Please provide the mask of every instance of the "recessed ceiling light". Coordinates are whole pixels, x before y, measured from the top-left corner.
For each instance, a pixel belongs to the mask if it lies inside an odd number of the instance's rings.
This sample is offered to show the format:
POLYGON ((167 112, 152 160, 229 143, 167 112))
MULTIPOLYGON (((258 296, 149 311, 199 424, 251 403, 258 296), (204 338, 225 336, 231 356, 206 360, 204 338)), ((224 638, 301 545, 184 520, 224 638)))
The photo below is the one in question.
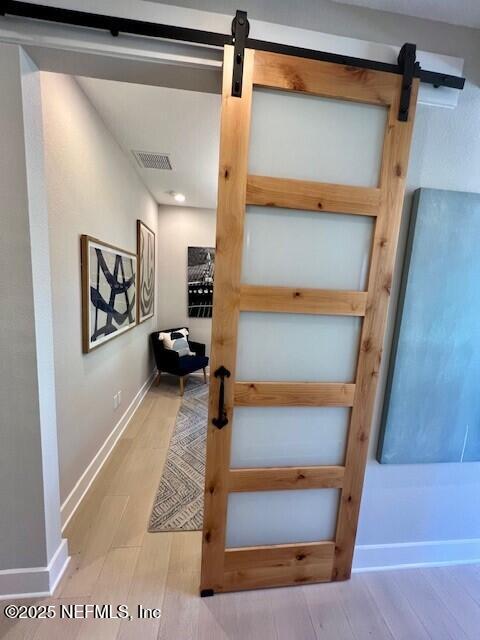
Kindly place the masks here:
POLYGON ((181 203, 185 202, 186 198, 187 197, 183 194, 172 190, 165 192, 170 196, 177 202, 181 203))

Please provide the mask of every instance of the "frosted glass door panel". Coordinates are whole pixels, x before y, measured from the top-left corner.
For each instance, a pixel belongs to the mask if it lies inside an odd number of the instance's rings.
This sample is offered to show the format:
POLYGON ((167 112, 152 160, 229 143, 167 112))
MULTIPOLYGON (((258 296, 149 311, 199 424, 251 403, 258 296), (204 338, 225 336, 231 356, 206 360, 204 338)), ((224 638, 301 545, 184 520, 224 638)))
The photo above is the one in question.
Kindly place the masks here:
POLYGON ((356 290, 366 290, 374 223, 372 218, 364 216, 309 212, 293 210, 250 206, 246 210, 241 283, 261 285, 356 290))
POLYGON ((259 492, 230 493, 228 500, 226 548, 236 547, 330 540, 334 538, 340 493, 338 489, 312 489, 304 490, 267 491, 259 492))
POLYGON ((358 352, 361 322, 359 317, 345 317, 271 313, 241 312, 239 322, 237 348, 237 366, 236 379, 240 381, 275 381, 350 382, 354 381, 358 352))
POLYGON ((230 466, 234 468, 331 465, 344 465, 346 442, 350 413, 349 408, 333 407, 238 407, 234 409, 232 428, 231 459, 230 466))
POLYGON ((249 174, 372 187, 378 186, 387 110, 383 107, 277 91, 257 89, 253 95, 249 161, 249 174))

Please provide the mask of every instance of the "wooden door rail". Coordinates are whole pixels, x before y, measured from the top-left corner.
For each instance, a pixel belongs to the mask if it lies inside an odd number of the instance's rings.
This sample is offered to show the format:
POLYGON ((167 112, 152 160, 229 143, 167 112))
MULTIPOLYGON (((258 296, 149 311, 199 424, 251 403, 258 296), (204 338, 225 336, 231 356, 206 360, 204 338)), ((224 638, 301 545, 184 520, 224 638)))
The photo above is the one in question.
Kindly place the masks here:
POLYGON ((344 466, 300 466, 296 467, 241 468, 229 470, 229 492, 235 492, 262 491, 277 490, 302 489, 341 488, 343 484, 344 466))
POLYGON ((327 581, 331 579, 335 546, 331 540, 322 542, 288 544, 226 549, 224 556, 224 582, 220 590, 224 591, 260 588, 264 587, 327 581))
POLYGON ((355 391, 355 384, 346 383, 286 382, 258 382, 247 381, 243 382, 236 382, 234 388, 234 405, 239 406, 335 406, 352 407, 355 391))
POLYGON ((373 187, 363 187, 333 184, 293 179, 247 175, 247 204, 303 210, 318 212, 340 213, 358 215, 377 216, 380 208, 380 189, 373 187))
POLYGON ((248 285, 241 285, 240 292, 240 311, 247 311, 330 315, 365 316, 367 301, 367 292, 359 291, 301 288, 248 285))

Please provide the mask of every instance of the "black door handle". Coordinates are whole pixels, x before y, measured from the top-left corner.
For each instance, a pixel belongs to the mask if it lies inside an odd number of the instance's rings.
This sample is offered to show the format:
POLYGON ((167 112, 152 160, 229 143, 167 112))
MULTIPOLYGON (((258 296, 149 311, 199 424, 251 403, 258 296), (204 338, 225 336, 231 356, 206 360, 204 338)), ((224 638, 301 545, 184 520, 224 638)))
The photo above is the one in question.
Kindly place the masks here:
POLYGON ((220 383, 219 398, 218 417, 212 419, 213 425, 219 429, 221 429, 228 424, 228 420, 225 405, 225 395, 224 382, 225 378, 229 378, 231 374, 222 364, 214 373, 214 376, 222 381, 220 383))

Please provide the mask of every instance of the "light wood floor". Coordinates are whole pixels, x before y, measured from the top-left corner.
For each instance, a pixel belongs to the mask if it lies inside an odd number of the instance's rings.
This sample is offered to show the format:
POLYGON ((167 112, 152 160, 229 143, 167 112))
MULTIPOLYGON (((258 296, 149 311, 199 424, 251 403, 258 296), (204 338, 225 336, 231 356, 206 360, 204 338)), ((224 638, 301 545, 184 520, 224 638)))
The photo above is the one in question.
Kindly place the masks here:
POLYGON ((70 565, 53 598, 23 601, 30 604, 91 603, 127 604, 135 615, 137 605, 161 608, 161 620, 48 620, 12 622, 3 617, 4 602, 0 602, 0 637, 10 640, 44 639, 95 640, 121 639, 218 640, 480 640, 480 566, 466 566, 357 574, 349 582, 218 595, 202 599, 198 595, 201 543, 201 532, 162 533, 148 534, 146 529, 155 491, 160 479, 170 436, 180 402, 177 386, 166 380, 150 391, 89 492, 66 532, 72 557, 70 565))

